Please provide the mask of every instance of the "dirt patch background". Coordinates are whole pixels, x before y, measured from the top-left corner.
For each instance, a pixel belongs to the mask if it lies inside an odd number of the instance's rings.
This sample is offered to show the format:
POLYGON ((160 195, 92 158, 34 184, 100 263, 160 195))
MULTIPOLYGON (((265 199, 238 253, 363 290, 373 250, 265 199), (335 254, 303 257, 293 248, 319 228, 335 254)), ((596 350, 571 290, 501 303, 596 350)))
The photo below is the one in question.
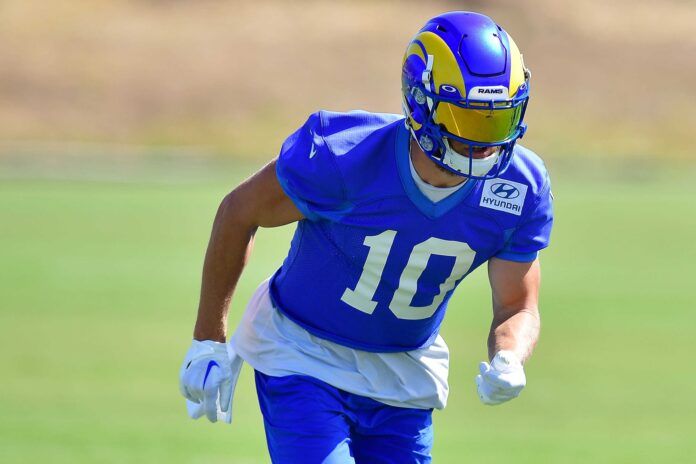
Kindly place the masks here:
POLYGON ((274 155, 283 138, 317 108, 400 112, 399 77, 403 49, 410 38, 429 17, 451 9, 471 9, 490 14, 516 38, 533 73, 533 97, 528 115, 529 131, 524 143, 552 157, 571 154, 694 157, 686 142, 696 124, 694 77, 696 69, 696 7, 693 1, 667 0, 662 2, 634 1, 494 1, 278 1, 75 0, 60 2, 5 0, 0 6, 0 151, 16 151, 17 147, 38 144, 69 147, 84 143, 191 148, 200 151, 263 157, 274 155))

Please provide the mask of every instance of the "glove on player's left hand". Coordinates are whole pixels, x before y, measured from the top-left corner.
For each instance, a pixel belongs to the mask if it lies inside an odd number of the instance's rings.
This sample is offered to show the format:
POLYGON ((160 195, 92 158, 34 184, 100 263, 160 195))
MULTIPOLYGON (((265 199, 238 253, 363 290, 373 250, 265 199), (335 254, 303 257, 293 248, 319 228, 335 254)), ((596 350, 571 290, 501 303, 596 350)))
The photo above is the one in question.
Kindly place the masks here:
POLYGON ((526 379, 522 363, 514 353, 510 351, 501 350, 495 356, 490 364, 486 362, 481 362, 479 368, 481 373, 476 378, 477 387, 479 398, 484 404, 491 405, 497 405, 515 398, 520 394, 521 390, 525 387, 526 379))

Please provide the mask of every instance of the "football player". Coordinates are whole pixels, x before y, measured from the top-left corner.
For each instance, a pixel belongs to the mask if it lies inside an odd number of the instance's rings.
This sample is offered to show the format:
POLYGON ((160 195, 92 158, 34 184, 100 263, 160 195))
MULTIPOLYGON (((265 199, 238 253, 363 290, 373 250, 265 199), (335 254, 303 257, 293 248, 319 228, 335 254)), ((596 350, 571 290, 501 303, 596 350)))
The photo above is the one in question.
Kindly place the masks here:
POLYGON ((552 222, 552 200, 547 172, 539 156, 515 142, 525 133, 524 115, 529 96, 529 75, 515 41, 489 17, 471 12, 450 12, 431 19, 409 43, 402 65, 403 115, 318 111, 285 141, 277 158, 225 196, 217 212, 205 259, 199 309, 192 345, 181 368, 180 385, 192 417, 231 421, 231 397, 243 359, 253 367, 271 460, 276 463, 425 463, 431 461, 433 409, 443 409, 447 400, 448 348, 438 331, 455 287, 473 270, 487 262, 493 305, 493 318, 488 341, 489 361, 481 363, 476 383, 481 402, 492 406, 518 397, 526 382, 523 366, 531 353, 539 333, 538 295, 540 275, 538 252, 548 245, 552 222), (228 345, 226 319, 235 286, 250 254, 256 229, 294 223, 298 224, 286 259, 278 270, 258 287, 228 345))

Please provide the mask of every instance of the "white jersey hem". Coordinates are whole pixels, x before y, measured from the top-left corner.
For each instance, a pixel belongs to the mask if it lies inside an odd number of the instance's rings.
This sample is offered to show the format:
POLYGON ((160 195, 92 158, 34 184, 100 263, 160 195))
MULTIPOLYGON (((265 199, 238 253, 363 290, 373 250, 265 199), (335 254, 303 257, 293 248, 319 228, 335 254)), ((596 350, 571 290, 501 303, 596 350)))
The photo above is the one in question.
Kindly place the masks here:
POLYGON ((449 351, 442 337, 438 336, 434 343, 425 348, 406 352, 388 353, 374 353, 354 349, 314 336, 273 307, 268 288, 269 280, 265 280, 257 289, 248 304, 242 320, 230 340, 231 347, 256 370, 271 376, 305 375, 313 377, 347 392, 367 397, 391 406, 422 409, 441 409, 445 407, 449 390, 447 380, 449 364, 449 351))

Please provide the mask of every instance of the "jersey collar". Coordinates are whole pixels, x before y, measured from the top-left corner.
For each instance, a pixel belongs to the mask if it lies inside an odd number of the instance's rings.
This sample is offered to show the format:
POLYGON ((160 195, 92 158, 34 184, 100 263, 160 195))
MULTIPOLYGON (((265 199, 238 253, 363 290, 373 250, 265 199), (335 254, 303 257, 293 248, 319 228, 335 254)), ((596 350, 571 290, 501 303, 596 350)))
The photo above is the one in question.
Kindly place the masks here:
POLYGON ((427 217, 434 219, 442 216, 461 203, 470 192, 476 183, 473 179, 469 179, 460 189, 442 200, 437 202, 433 202, 421 192, 411 174, 409 160, 409 150, 411 135, 407 128, 403 124, 398 126, 395 144, 395 152, 397 168, 401 182, 406 194, 415 206, 427 217))

